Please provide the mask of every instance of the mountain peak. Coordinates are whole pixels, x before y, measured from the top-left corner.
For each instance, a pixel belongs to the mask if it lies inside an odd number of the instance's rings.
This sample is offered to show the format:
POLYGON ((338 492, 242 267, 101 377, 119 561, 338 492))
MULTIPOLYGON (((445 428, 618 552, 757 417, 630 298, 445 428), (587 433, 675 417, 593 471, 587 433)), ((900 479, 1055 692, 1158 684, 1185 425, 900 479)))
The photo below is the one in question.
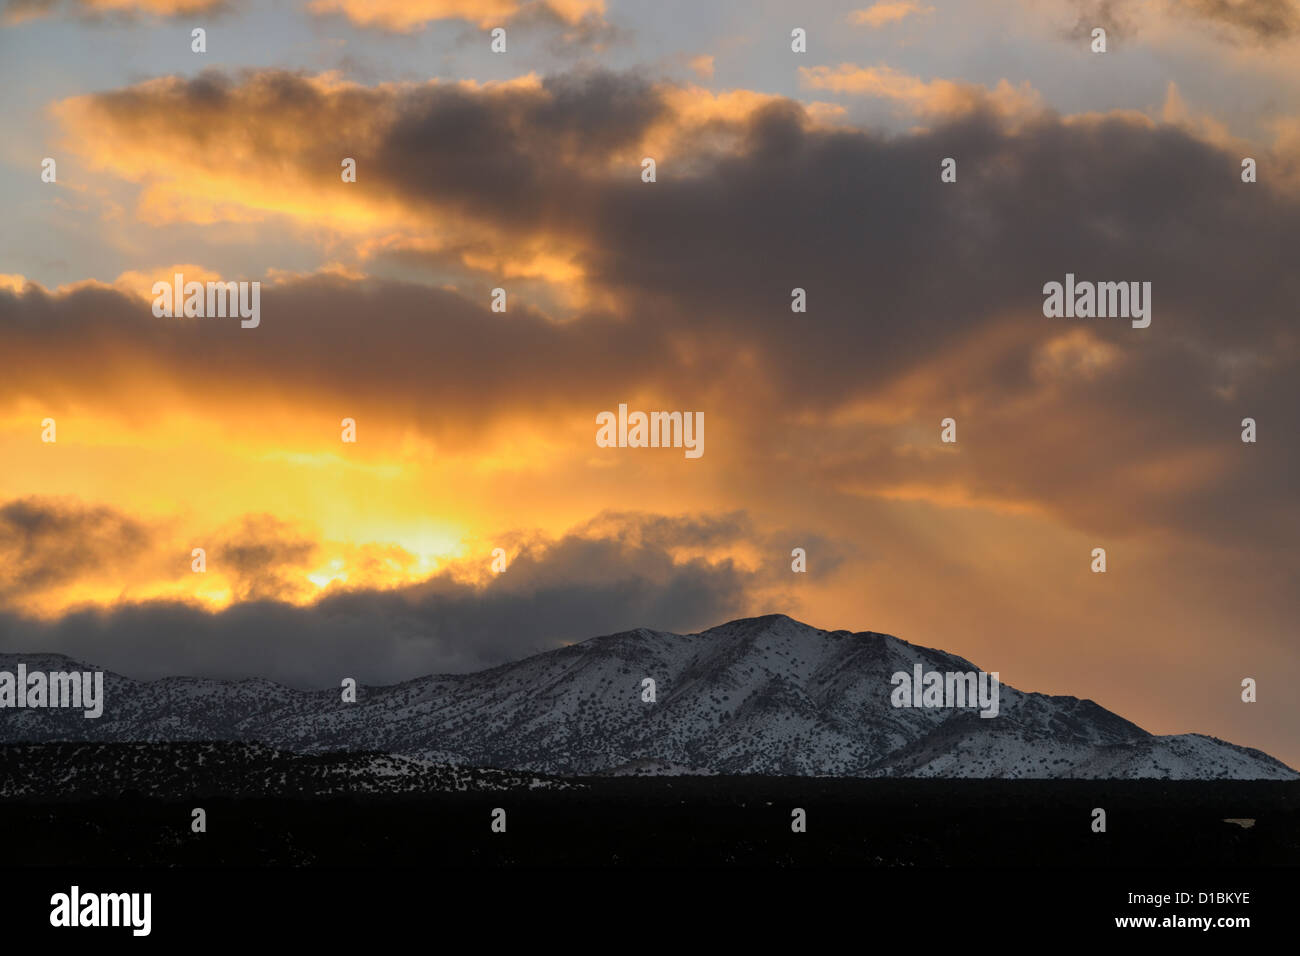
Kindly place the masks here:
POLYGON ((737 630, 753 630, 776 626, 787 626, 791 625, 808 630, 820 630, 782 613, 771 613, 767 614, 735 619, 709 628, 697 633, 708 634, 716 631, 737 630))

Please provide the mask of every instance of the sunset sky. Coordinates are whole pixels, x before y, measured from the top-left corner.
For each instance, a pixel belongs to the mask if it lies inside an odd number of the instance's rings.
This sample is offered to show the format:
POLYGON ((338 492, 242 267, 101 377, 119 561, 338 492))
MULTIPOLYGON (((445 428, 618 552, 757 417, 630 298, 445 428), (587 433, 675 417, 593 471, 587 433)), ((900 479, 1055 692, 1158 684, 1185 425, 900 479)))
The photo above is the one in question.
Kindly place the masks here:
POLYGON ((57 651, 130 675, 262 676, 305 687, 473 670, 595 635, 642 626, 689 632, 749 614, 781 612, 825 629, 874 630, 961 655, 1020 689, 1090 698, 1156 733, 1208 732, 1300 766, 1300 451, 1300 5, 1284 0, 699 2, 591 0, 21 0, 0 15, 0 650, 57 651), (154 317, 150 288, 174 275, 262 282, 260 326, 241 329, 238 319, 154 317), (596 416, 619 407, 704 412, 705 453, 596 446, 596 416), (1044 318, 1042 285, 1070 274, 1093 281, 1151 281, 1152 320, 1044 318), (1258 703, 1240 701, 1243 677, 1259 681, 1258 703), (490 52, 491 28, 507 29, 507 53, 490 52), (940 420, 956 419, 957 443, 940 443, 940 420), (1088 49, 1096 26, 1108 30, 1108 53, 1088 49), (940 182, 942 158, 957 159, 957 182, 940 182), (1242 158, 1257 160, 1258 183, 1241 182, 1242 158), (1258 442, 1241 442, 1242 418, 1258 421, 1258 442), (790 571, 794 547, 807 550, 807 574, 790 571), (1107 549, 1107 574, 1090 571, 1095 547, 1107 549), (191 52, 192 28, 206 29, 207 53, 191 52), (807 313, 790 311, 794 287, 807 290, 807 313), (791 52, 793 28, 807 30, 807 53, 791 52), (492 549, 505 548, 509 570, 492 573, 492 549), (191 571, 191 549, 206 549, 207 572, 191 571), (357 182, 341 181, 343 158, 356 159, 357 182), (43 158, 57 161, 57 182, 41 181, 43 158), (357 442, 341 441, 342 419, 356 420, 357 442), (507 312, 489 309, 496 287, 507 290, 507 312), (642 158, 656 160, 657 181, 642 182, 642 158))

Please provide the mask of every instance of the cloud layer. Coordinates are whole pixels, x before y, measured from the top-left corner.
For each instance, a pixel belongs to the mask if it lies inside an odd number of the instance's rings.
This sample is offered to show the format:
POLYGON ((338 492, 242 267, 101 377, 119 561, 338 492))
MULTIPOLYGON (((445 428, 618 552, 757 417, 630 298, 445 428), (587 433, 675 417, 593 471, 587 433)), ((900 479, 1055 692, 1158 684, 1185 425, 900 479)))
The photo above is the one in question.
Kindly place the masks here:
MULTIPOLYGON (((467 572, 485 566, 484 560, 452 565, 416 585, 385 589, 336 589, 310 604, 298 605, 257 594, 279 578, 299 571, 312 545, 263 522, 248 522, 235 539, 215 549, 211 558, 212 571, 233 567, 237 578, 251 585, 243 600, 216 612, 182 601, 155 600, 73 611, 51 621, 0 612, 0 649, 7 651, 55 650, 144 679, 164 675, 259 676, 298 686, 333 686, 345 675, 369 682, 395 682, 424 674, 473 671, 599 634, 637 626, 690 630, 743 614, 776 576, 773 569, 746 569, 730 559, 681 555, 692 549, 724 551, 737 542, 754 540, 754 530, 743 514, 681 517, 610 513, 555 539, 529 534, 517 540, 507 570, 499 575, 467 577, 467 572)), ((26 546, 46 557, 56 551, 77 556, 75 561, 58 560, 57 574, 74 575, 99 562, 112 563, 99 535, 124 520, 103 509, 91 512, 62 510, 31 501, 6 505, 0 546, 26 546)), ((17 584, 38 584, 40 561, 31 559, 17 584)))
POLYGON ((817 120, 796 102, 771 98, 730 101, 602 72, 491 86, 442 85, 360 88, 275 71, 157 82, 65 103, 60 114, 99 163, 154 190, 167 176, 257 213, 261 194, 278 213, 314 222, 327 194, 346 198, 360 218, 402 209, 414 239, 424 227, 445 237, 428 268, 448 251, 481 299, 424 285, 329 275, 288 280, 265 291, 263 327, 251 333, 219 320, 156 320, 132 297, 102 288, 0 294, 0 342, 28 360, 0 389, 126 410, 156 389, 182 390, 194 414, 265 402, 331 407, 337 395, 372 421, 399 419, 447 442, 469 441, 499 420, 522 420, 581 437, 595 413, 637 392, 666 407, 701 407, 729 423, 717 454, 738 460, 797 445, 823 484, 857 494, 973 502, 1044 511, 1074 527, 1120 535, 1146 528, 1278 546, 1296 527, 1295 450, 1278 440, 1243 446, 1239 420, 1254 416, 1270 437, 1295 432, 1296 275, 1288 260, 1300 227, 1300 203, 1262 155, 1260 183, 1240 182, 1240 157, 1186 129, 1130 114, 1064 117, 1039 109, 1009 121, 996 96, 971 88, 939 125, 890 139, 817 120), (1069 273, 1084 279, 1152 282, 1153 326, 1140 332, 1121 321, 1044 319, 1041 287, 1069 273), (573 267, 548 284, 586 289, 576 308, 540 296, 492 314, 485 289, 538 248, 573 267), (122 147, 173 116, 166 161, 122 147), (947 415, 962 422, 960 453, 939 455, 930 436, 947 415), (670 144, 655 184, 642 183, 636 158, 653 141, 670 144), (338 142, 354 139, 361 177, 355 187, 337 181, 338 142), (792 288, 807 290, 809 312, 790 313, 792 288), (957 159, 958 182, 939 181, 942 158, 957 159))

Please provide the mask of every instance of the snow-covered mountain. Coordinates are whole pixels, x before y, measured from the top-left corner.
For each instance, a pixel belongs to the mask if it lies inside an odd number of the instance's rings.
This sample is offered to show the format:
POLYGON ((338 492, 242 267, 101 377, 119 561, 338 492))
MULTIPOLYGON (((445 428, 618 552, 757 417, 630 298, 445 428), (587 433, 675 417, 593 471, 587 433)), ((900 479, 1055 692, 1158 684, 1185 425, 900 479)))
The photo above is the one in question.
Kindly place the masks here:
MULTIPOLYGON (((565 775, 685 773, 1010 778, 1296 779, 1297 772, 1262 752, 1198 734, 1155 736, 1088 700, 1021 692, 1002 684, 998 716, 983 719, 972 709, 898 708, 891 705, 891 674, 901 671, 977 672, 963 659, 879 633, 824 632, 780 615, 738 620, 689 636, 642 629, 592 639, 478 673, 427 677, 388 687, 360 687, 356 703, 343 703, 339 689, 300 691, 262 680, 226 681, 174 677, 145 683, 106 673, 104 716, 86 720, 78 710, 0 709, 0 741, 246 741, 292 752, 365 751, 400 755, 434 763, 565 775), (643 701, 643 679, 655 680, 655 702, 643 701)), ((0 671, 61 671, 89 669, 60 655, 0 655, 0 671)))

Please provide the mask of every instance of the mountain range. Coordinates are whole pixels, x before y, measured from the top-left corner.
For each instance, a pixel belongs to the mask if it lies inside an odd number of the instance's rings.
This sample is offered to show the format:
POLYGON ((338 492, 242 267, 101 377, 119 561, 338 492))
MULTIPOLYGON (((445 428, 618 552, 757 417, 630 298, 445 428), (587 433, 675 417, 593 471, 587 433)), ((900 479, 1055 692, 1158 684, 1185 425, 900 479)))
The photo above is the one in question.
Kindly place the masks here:
MULTIPOLYGON (((1297 779, 1300 774, 1265 753, 1200 734, 1153 735, 1090 700, 1022 692, 1002 683, 997 717, 983 719, 975 708, 896 707, 890 702, 895 672, 977 672, 966 659, 874 632, 823 631, 780 614, 744 619, 685 635, 642 628, 587 640, 476 673, 425 677, 390 686, 360 686, 355 703, 344 703, 340 689, 298 690, 260 679, 228 681, 177 676, 145 682, 106 672, 104 714, 93 720, 72 709, 7 709, 0 712, 0 744, 78 741, 123 743, 237 741, 300 754, 359 752, 395 755, 437 765, 496 769, 556 776, 700 774, 883 777, 1162 779, 1297 779), (654 701, 643 700, 646 677, 654 680, 654 701)), ((60 654, 0 655, 0 671, 66 671, 90 669, 60 654)))

